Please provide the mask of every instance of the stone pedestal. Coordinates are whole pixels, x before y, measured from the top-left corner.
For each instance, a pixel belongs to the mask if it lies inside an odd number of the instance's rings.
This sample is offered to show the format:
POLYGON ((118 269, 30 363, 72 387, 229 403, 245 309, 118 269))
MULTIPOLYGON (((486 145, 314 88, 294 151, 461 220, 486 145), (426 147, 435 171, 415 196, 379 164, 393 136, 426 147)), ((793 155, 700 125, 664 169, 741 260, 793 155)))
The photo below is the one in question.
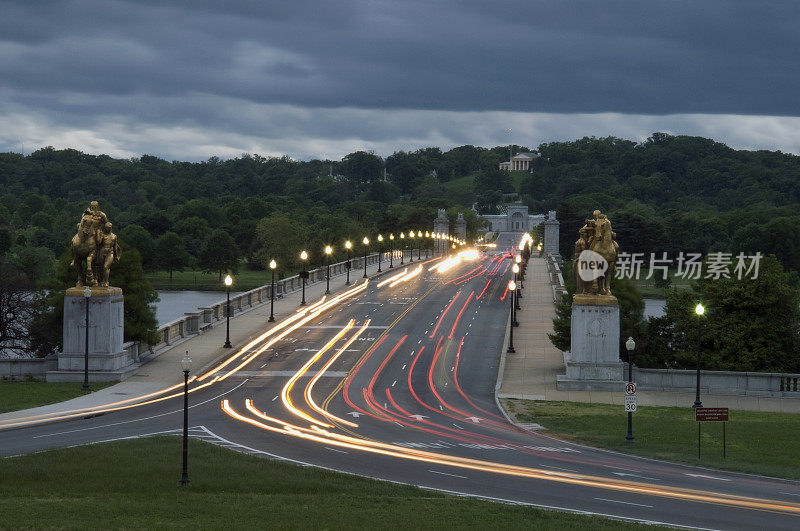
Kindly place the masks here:
POLYGON ((613 296, 593 295, 574 295, 571 322, 571 352, 565 353, 566 375, 559 375, 557 385, 560 390, 579 390, 614 391, 623 389, 624 381, 624 364, 619 360, 620 316, 617 299, 613 296))
MULTIPOLYGON (((91 287, 92 296, 88 298, 89 312, 89 370, 102 372, 119 371, 129 365, 131 361, 123 349, 124 311, 122 289, 114 287, 91 287)), ((63 351, 58 356, 58 371, 84 371, 86 331, 86 311, 87 299, 84 295, 84 288, 69 288, 64 300, 63 337, 63 351)))
POLYGON ((544 222, 544 242, 543 251, 549 254, 559 254, 559 241, 560 223, 556 218, 556 211, 549 211, 547 219, 544 222))

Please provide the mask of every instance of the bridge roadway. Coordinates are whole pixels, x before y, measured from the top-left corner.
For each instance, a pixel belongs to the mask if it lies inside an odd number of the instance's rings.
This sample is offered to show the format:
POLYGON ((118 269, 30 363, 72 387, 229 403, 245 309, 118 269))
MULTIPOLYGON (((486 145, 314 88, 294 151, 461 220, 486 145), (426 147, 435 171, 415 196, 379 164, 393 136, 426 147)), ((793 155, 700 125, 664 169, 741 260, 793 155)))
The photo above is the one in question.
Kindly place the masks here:
MULTIPOLYGON (((642 459, 580 446, 522 430, 508 423, 494 403, 494 388, 507 325, 509 300, 503 298, 510 273, 510 260, 506 252, 515 242, 505 235, 494 253, 435 269, 442 259, 407 266, 416 276, 394 283, 389 275, 355 286, 353 293, 323 310, 317 305, 289 320, 282 320, 272 332, 233 354, 230 360, 191 383, 191 435, 238 450, 356 474, 493 499, 631 519, 695 527, 734 529, 797 529, 800 525, 800 485, 794 482, 717 471, 642 459)), ((45 449, 161 433, 179 433, 182 425, 182 396, 177 396, 97 416, 0 431, 0 454, 5 456, 45 449)))

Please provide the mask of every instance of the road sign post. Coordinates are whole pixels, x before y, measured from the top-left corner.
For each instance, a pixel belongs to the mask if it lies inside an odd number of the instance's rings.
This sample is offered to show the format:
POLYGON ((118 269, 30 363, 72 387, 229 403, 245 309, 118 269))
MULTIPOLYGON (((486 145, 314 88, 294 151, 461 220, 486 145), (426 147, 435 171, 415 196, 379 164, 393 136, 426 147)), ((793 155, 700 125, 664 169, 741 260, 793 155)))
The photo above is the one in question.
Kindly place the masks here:
POLYGON ((632 413, 637 411, 637 387, 636 383, 629 381, 625 386, 625 399, 624 403, 628 418, 628 431, 626 436, 626 440, 631 441, 635 438, 632 433, 632 413))
POLYGON ((726 424, 729 419, 729 408, 705 408, 699 407, 695 409, 696 417, 696 421, 698 424, 698 459, 700 458, 701 452, 701 422, 722 422, 723 442, 723 458, 726 459, 726 424))

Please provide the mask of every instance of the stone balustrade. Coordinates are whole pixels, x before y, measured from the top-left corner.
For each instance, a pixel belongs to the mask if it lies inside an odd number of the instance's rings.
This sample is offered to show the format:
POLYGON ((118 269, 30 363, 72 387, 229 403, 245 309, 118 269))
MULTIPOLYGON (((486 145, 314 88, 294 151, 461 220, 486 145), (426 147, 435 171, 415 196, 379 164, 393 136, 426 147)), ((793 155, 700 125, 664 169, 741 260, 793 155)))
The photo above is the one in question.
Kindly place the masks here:
MULTIPOLYGON (((800 398, 800 374, 748 372, 719 371, 701 371, 700 389, 702 394, 751 396, 762 397, 791 397, 800 398)), ((659 391, 693 393, 696 389, 696 370, 655 369, 639 368, 634 366, 633 375, 639 390, 646 391, 659 391)))

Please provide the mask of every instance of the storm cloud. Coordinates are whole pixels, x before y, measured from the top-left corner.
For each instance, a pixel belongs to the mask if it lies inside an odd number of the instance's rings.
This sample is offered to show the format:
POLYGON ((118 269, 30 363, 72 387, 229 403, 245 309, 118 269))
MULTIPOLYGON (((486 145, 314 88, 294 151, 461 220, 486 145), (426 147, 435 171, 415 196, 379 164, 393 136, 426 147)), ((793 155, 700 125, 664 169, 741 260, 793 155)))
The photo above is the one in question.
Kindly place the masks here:
POLYGON ((382 154, 429 145, 492 145, 513 142, 529 145, 596 134, 642 139, 656 130, 712 136, 736 147, 800 152, 798 137, 800 66, 795 56, 800 48, 800 4, 793 1, 760 2, 524 1, 280 1, 176 2, 85 0, 81 1, 0 2, 0 151, 48 145, 135 156, 147 152, 170 158, 200 159, 248 152, 338 158, 355 149, 373 149, 382 154))

